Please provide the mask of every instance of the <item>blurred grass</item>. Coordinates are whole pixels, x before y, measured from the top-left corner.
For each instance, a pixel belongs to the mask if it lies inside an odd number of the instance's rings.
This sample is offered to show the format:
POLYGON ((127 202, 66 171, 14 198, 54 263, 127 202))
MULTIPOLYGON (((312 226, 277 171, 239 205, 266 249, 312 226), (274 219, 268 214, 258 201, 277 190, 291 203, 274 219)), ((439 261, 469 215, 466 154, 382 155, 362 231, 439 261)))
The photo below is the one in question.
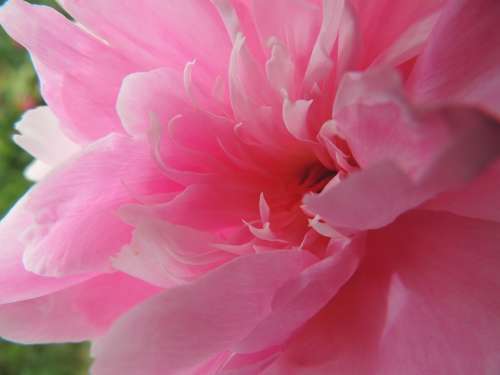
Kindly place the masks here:
MULTIPOLYGON (((12 136, 14 134, 13 125, 25 110, 43 103, 38 93, 37 80, 28 55, 23 49, 9 38, 0 27, 0 217, 2 217, 21 195, 29 188, 30 184, 23 176, 23 171, 27 164, 31 161, 31 157, 13 143, 12 136)), ((26 346, 5 342, 0 339, 0 375, 80 375, 86 373, 89 364, 87 344, 45 345, 34 345, 26 346)), ((55 7, 55 1, 30 1, 36 3, 45 3, 55 7)))

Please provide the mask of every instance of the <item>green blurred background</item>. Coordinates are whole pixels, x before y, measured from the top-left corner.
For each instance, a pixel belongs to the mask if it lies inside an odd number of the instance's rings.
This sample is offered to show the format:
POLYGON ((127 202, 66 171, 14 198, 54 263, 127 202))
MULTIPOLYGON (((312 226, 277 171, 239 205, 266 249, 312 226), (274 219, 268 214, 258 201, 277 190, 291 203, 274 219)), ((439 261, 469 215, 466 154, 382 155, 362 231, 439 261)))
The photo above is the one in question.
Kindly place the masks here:
MULTIPOLYGON (((13 143, 12 136, 14 132, 13 125, 25 110, 43 103, 38 92, 37 80, 28 55, 21 47, 7 37, 4 31, 0 29, 0 217, 4 215, 17 199, 26 191, 30 184, 23 176, 23 170, 32 158, 24 152, 13 143)), ((38 345, 26 346, 9 343, 0 339, 0 375, 77 375, 86 374, 89 362, 88 355, 88 345, 84 344, 50 345, 38 345)), ((42 3, 57 7, 54 0, 29 1, 33 3, 42 3)))

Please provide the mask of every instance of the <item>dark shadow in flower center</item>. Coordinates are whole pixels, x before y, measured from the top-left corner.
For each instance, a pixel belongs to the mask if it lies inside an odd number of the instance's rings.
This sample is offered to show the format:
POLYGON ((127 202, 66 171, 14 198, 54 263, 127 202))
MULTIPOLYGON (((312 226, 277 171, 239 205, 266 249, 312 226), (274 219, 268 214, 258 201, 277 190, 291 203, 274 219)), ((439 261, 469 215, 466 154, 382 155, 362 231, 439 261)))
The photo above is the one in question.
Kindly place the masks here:
POLYGON ((312 192, 317 193, 321 192, 331 179, 335 177, 337 173, 337 171, 326 168, 322 163, 316 162, 304 168, 300 176, 299 181, 299 186, 306 192, 312 192))

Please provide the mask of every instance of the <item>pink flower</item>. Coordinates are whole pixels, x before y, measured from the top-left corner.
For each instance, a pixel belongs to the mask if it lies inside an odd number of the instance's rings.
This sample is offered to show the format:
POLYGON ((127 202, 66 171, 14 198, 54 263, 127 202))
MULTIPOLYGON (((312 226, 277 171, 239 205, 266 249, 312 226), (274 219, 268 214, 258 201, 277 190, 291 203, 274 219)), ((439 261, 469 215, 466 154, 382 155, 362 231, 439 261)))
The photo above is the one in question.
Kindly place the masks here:
POLYGON ((384 374, 500 374, 500 65, 499 0, 232 0, 60 1, 75 22, 48 8, 11 0, 0 11, 0 22, 8 33, 31 52, 48 106, 29 111, 18 124, 16 142, 37 158, 27 175, 38 182, 5 217, 0 226, 0 334, 9 339, 27 343, 93 340, 94 375, 137 374, 384 374))

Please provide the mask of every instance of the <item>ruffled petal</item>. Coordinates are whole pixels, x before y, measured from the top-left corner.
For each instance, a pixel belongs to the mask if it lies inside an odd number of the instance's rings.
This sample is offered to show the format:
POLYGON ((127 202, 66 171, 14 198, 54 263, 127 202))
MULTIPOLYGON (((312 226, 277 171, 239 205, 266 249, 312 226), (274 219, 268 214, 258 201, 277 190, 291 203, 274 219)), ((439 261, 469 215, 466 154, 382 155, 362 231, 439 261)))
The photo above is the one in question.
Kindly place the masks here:
POLYGON ((32 222, 32 216, 27 209, 28 193, 20 200, 0 222, 0 242, 1 246, 0 257, 0 304, 14 302, 34 298, 66 288, 88 279, 94 275, 91 274, 58 278, 40 276, 26 270, 23 264, 22 258, 25 247, 22 239, 23 234, 32 222))
POLYGON ((461 218, 450 214, 439 214, 420 211, 405 216, 386 229, 370 233, 367 240, 369 254, 352 280, 323 311, 310 321, 296 337, 282 355, 264 375, 337 373, 348 375, 399 374, 419 375, 424 374, 446 375, 451 374, 497 374, 500 370, 500 359, 497 351, 500 346, 500 328, 497 322, 500 308, 498 269, 500 260, 498 249, 500 229, 498 224, 461 218))
POLYGON ((131 203, 145 195, 166 192, 173 184, 163 177, 152 158, 145 142, 118 135, 112 135, 87 147, 83 152, 49 176, 27 193, 26 204, 23 210, 14 210, 12 214, 30 218, 24 230, 24 264, 29 271, 48 276, 61 276, 104 271, 110 268, 109 258, 131 239, 131 228, 117 217, 116 210, 125 203, 131 203))
POLYGON ((189 373, 193 368, 210 359, 215 355, 229 349, 242 339, 271 311, 272 300, 277 290, 289 280, 299 274, 314 259, 309 253, 294 251, 266 253, 240 257, 208 274, 194 283, 172 289, 142 304, 121 319, 114 325, 109 334, 97 341, 93 349, 95 360, 92 371, 95 375, 116 374, 158 374, 168 372, 172 374, 189 373), (137 330, 138 323, 142 329, 137 330))
MULTIPOLYGON (((374 229, 388 224, 402 213, 443 192, 460 187, 473 180, 487 170, 499 158, 500 142, 500 126, 495 120, 476 110, 464 108, 438 110, 430 113, 427 125, 434 131, 441 126, 446 130, 444 141, 435 145, 430 149, 411 144, 408 138, 398 138, 397 131, 391 133, 366 131, 374 136, 366 137, 364 144, 358 143, 363 149, 364 155, 372 155, 373 160, 367 158, 368 167, 360 172, 354 173, 339 183, 329 183, 321 193, 306 195, 304 199, 305 209, 310 212, 321 217, 334 227, 356 229, 374 229), (403 169, 406 161, 405 151, 417 152, 407 160, 418 161, 420 152, 427 151, 419 169, 403 169), (407 146, 401 154, 396 154, 398 141, 407 146), (387 148, 382 147, 385 142, 390 142, 387 148)), ((418 137, 418 142, 425 140, 425 131, 418 137)), ((375 127, 377 122, 361 122, 375 127)), ((355 156, 361 150, 354 148, 355 156)), ((370 116, 374 111, 366 111, 370 116)))
POLYGON ((115 319, 138 303, 156 293, 159 289, 120 273, 114 273, 95 277, 79 284, 51 294, 36 298, 18 302, 0 305, 0 336, 9 340, 24 343, 37 343, 72 342, 93 339, 105 333, 115 319))

